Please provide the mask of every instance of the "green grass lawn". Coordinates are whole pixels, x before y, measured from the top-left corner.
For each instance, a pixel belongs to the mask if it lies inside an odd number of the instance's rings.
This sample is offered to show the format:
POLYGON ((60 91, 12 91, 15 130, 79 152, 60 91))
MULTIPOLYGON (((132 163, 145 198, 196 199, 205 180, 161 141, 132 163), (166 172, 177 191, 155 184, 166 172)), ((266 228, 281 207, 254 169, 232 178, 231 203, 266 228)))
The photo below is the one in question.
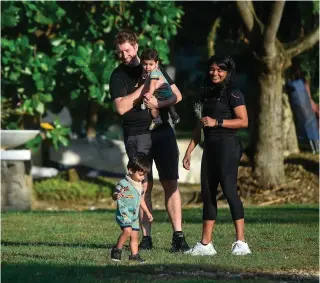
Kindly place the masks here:
MULTIPOLYGON (((143 265, 131 264, 128 261, 129 250, 125 248, 122 263, 116 263, 110 260, 110 248, 116 241, 120 231, 114 220, 114 211, 109 210, 80 212, 52 212, 2 213, 2 282, 170 282, 237 282, 296 282, 300 280, 307 282, 319 282, 316 273, 319 267, 319 230, 318 205, 292 205, 290 206, 256 207, 246 207, 246 238, 253 253, 252 255, 239 257, 231 255, 230 250, 235 235, 228 208, 219 210, 214 242, 218 255, 209 257, 193 257, 180 254, 172 254, 168 251, 170 246, 172 233, 166 211, 154 211, 153 240, 155 249, 150 252, 141 252, 142 257, 148 261, 143 265)), ((201 237, 201 208, 183 210, 184 230, 189 244, 193 246, 201 237)))

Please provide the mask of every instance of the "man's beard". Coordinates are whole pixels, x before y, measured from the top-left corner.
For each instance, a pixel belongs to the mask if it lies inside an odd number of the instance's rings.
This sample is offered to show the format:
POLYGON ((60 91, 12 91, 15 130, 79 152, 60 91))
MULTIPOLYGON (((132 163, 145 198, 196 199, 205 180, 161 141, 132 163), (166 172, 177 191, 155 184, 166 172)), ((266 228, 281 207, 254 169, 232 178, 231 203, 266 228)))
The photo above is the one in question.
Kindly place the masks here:
POLYGON ((124 64, 128 66, 136 66, 140 64, 140 61, 138 56, 137 55, 133 57, 132 57, 130 61, 129 62, 123 61, 124 64))

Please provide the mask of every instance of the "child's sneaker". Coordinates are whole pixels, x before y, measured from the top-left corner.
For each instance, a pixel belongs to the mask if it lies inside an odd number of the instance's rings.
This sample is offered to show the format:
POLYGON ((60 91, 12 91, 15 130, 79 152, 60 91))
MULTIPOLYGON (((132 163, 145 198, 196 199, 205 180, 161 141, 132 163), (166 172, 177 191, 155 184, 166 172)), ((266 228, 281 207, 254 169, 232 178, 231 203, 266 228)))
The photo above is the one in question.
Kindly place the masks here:
POLYGON ((114 261, 121 261, 121 258, 122 250, 115 247, 113 249, 112 247, 111 254, 111 259, 114 261))
POLYGON ((173 115, 175 116, 171 115, 171 117, 173 124, 178 124, 180 122, 180 118, 179 115, 173 115))
POLYGON ((143 263, 146 261, 142 259, 139 254, 135 254, 137 255, 129 255, 129 259, 130 261, 134 261, 139 263, 143 263))
POLYGON ((244 255, 251 254, 251 250, 249 248, 247 243, 240 240, 237 240, 239 241, 233 243, 231 248, 232 254, 237 255, 244 255))
POLYGON ((149 130, 152 130, 159 126, 163 124, 162 120, 159 116, 158 118, 153 119, 149 128, 149 130))
POLYGON ((214 255, 217 253, 212 243, 213 242, 211 242, 206 245, 204 245, 200 242, 198 242, 194 247, 184 253, 187 254, 194 256, 198 256, 196 255, 202 256, 209 255, 214 255))

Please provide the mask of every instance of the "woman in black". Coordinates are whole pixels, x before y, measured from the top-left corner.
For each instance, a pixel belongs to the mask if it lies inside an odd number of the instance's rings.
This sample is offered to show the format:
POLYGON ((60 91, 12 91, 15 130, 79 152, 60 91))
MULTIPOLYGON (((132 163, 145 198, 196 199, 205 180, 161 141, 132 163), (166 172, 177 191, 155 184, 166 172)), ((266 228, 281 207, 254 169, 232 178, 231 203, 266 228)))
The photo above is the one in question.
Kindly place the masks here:
POLYGON ((235 72, 235 64, 233 60, 230 56, 214 56, 209 59, 207 74, 201 97, 201 102, 203 106, 201 118, 199 126, 195 130, 193 136, 187 149, 183 161, 184 168, 190 170, 191 153, 199 142, 201 135, 201 128, 203 128, 204 134, 204 150, 202 159, 201 174, 201 191, 203 202, 203 223, 202 240, 186 253, 193 255, 215 255, 216 251, 212 243, 212 234, 214 227, 217 214, 217 207, 216 194, 218 185, 220 182, 225 198, 227 199, 235 226, 236 234, 236 240, 232 245, 232 253, 236 255, 243 255, 251 253, 251 252, 244 238, 244 212, 243 205, 237 192, 237 177, 238 167, 242 153, 242 147, 239 139, 236 134, 237 129, 248 127, 248 122, 247 113, 244 99, 241 92, 232 90, 232 83, 235 72))

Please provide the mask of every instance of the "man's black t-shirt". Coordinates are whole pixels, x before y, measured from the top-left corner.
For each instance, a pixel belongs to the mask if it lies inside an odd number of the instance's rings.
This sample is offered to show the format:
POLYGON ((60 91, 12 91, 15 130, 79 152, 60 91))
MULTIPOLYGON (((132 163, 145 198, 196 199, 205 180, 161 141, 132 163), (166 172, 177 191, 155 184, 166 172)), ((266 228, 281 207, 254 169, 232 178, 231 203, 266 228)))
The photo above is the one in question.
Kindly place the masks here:
MULTIPOLYGON (((128 66, 121 63, 113 72, 110 79, 110 87, 111 99, 113 100, 119 97, 123 97, 128 95, 134 92, 139 86, 139 80, 141 77, 144 68, 140 65, 136 66, 128 66)), ((144 134, 149 132, 149 128, 151 121, 151 116, 147 109, 141 109, 141 104, 144 102, 141 99, 141 103, 136 104, 132 109, 127 112, 122 116, 124 135, 127 136, 132 136, 144 134)), ((155 130, 162 130, 159 128, 168 127, 170 123, 166 122, 168 119, 168 110, 165 108, 160 109, 160 115, 164 124, 155 130)), ((174 83, 164 70, 162 66, 160 66, 160 69, 170 85, 174 84, 174 83)))
MULTIPOLYGON (((234 90, 227 94, 219 96, 201 95, 201 101, 203 104, 203 111, 202 116, 204 117, 208 116, 214 119, 221 118, 225 120, 235 119, 234 108, 241 105, 245 105, 244 95, 239 91, 234 90)), ((207 139, 223 135, 234 135, 237 133, 237 129, 231 129, 220 127, 216 128, 212 127, 204 127, 204 134, 207 139)))

